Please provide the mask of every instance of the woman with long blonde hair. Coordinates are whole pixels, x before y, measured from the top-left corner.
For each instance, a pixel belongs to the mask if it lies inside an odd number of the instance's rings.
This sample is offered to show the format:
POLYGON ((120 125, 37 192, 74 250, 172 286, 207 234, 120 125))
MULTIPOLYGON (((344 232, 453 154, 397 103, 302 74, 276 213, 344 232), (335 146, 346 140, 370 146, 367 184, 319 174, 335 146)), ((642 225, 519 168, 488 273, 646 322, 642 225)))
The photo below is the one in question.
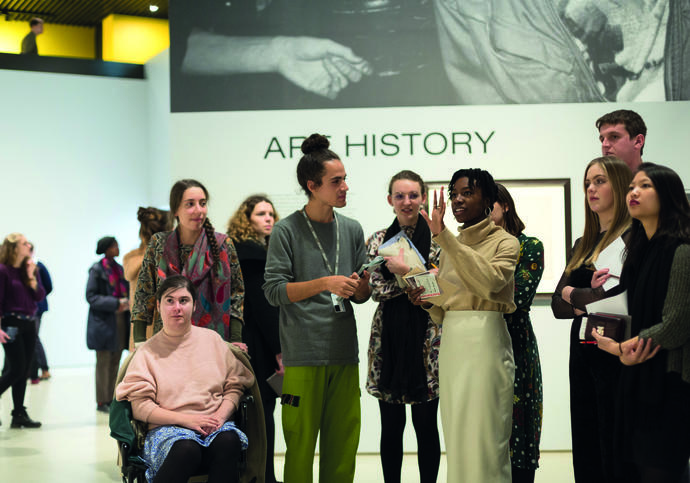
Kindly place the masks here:
POLYGON ((614 482, 612 459, 615 386, 621 371, 617 359, 597 349, 594 345, 581 343, 580 332, 583 317, 586 313, 586 305, 606 296, 602 287, 592 289, 591 284, 597 258, 601 252, 618 238, 624 235, 630 226, 630 217, 626 205, 625 198, 632 175, 630 168, 621 160, 613 156, 604 156, 593 160, 586 167, 583 186, 585 194, 585 227, 583 235, 575 241, 570 259, 552 297, 551 307, 555 317, 561 319, 573 319, 570 340, 570 360, 569 364, 571 425, 574 474, 576 482, 614 482))

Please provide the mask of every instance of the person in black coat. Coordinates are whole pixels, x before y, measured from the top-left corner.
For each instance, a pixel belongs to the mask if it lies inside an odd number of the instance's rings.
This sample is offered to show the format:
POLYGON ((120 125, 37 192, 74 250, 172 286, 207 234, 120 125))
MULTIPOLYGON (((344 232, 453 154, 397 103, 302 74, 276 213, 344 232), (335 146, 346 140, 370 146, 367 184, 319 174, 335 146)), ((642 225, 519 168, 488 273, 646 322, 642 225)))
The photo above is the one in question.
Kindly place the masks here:
POLYGON ((90 306, 87 325, 87 348, 96 351, 96 369, 95 374, 97 411, 108 412, 113 395, 122 351, 128 345, 130 318, 128 300, 128 284, 124 277, 123 267, 113 259, 119 255, 119 247, 115 237, 105 236, 98 241, 96 253, 105 256, 90 268, 86 292, 86 298, 90 306))
POLYGON ((253 195, 246 199, 231 218, 228 224, 228 234, 232 239, 237 251, 245 286, 244 316, 245 322, 243 327, 242 340, 247 345, 260 390, 263 405, 267 436, 266 483, 275 483, 273 458, 275 435, 274 411, 277 394, 265 380, 277 373, 282 375, 283 371, 279 334, 279 310, 268 303, 262 290, 266 262, 267 244, 274 224, 278 218, 271 201, 263 195, 253 195))

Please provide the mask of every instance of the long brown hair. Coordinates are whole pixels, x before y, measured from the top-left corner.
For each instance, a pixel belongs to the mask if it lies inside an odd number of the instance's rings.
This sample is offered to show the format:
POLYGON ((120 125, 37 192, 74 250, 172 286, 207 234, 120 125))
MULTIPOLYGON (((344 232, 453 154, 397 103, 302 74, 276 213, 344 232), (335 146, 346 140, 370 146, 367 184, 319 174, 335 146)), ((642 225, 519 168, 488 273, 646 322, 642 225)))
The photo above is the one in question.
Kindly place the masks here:
MULTIPOLYGON (((17 257, 18 244, 20 240, 24 235, 17 232, 7 235, 0 246, 0 263, 9 266, 13 266, 16 261, 17 257)), ((26 266, 29 261, 29 257, 26 257, 22 260, 21 260, 19 273, 20 279, 25 286, 30 288, 29 278, 26 270, 26 266)))
POLYGON ((588 170, 595 164, 599 165, 604 172, 611 184, 614 203, 614 216, 611 225, 599 243, 596 243, 601 227, 598 215, 592 211, 585 195, 585 227, 583 235, 564 271, 568 275, 574 270, 584 264, 590 266, 596 261, 600 252, 618 238, 630 227, 631 221, 625 201, 628 187, 633 177, 632 171, 623 161, 614 156, 605 156, 594 159, 587 165, 583 179, 583 187, 586 195, 585 182, 588 170), (587 257, 591 251, 592 255, 587 257))
POLYGON ((274 221, 277 222, 279 217, 271 200, 263 194, 252 195, 245 199, 233 215, 228 222, 227 233, 235 242, 247 241, 248 239, 257 240, 256 231, 252 228, 250 218, 253 211, 257 204, 264 202, 268 203, 272 206, 274 214, 274 221))
MULTIPOLYGON (((171 223, 177 221, 176 213, 182 201, 184 193, 188 188, 200 188, 204 193, 207 203, 211 201, 208 192, 204 185, 198 181, 193 179, 183 179, 178 181, 172 186, 170 194, 170 213, 171 223)), ((215 267, 220 265, 220 248, 215 237, 215 230, 207 215, 203 225, 208 241, 215 267)))
POLYGON ((518 237, 524 231, 525 227, 524 223, 517 214, 514 201, 508 190, 501 183, 496 183, 497 190, 497 201, 501 207, 507 206, 507 210, 504 210, 503 215, 503 227, 505 231, 516 237, 518 237))

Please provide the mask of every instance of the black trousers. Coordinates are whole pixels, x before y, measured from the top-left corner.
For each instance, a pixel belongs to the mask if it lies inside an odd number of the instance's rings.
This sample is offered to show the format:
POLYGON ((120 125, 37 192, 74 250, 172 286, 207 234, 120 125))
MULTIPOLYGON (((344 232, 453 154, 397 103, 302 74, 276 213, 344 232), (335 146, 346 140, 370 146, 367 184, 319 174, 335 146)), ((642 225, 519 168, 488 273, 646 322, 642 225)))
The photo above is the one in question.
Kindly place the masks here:
POLYGON ((571 331, 569 373, 570 377, 570 399, 572 448, 574 475, 576 483, 611 483, 616 482, 614 460, 614 431, 615 403, 620 373, 622 366, 618 358, 600 349, 595 345, 579 343, 580 323, 573 323, 571 331))
POLYGON ((6 315, 2 320, 2 328, 6 331, 9 326, 17 327, 18 331, 14 341, 2 344, 5 351, 5 361, 6 369, 0 377, 0 396, 9 388, 12 387, 12 395, 14 410, 22 410, 24 406, 24 401, 30 366, 34 354, 36 339, 36 325, 34 320, 25 320, 6 315))
POLYGON ((218 434, 208 448, 203 447, 193 440, 180 440, 174 443, 154 479, 154 483, 186 483, 191 476, 208 473, 208 483, 235 483, 239 481, 238 463, 241 450, 241 443, 235 431, 226 431, 218 434))
MULTIPOLYGON (((440 461, 440 445, 437 421, 439 398, 427 402, 411 405, 412 420, 416 435, 418 450, 418 464, 421 483, 436 483, 440 461)), ((406 423, 406 404, 392 404, 379 400, 379 404, 381 419, 381 431, 380 454, 385 483, 399 483, 401 479, 401 472, 403 453, 403 434, 406 423)))

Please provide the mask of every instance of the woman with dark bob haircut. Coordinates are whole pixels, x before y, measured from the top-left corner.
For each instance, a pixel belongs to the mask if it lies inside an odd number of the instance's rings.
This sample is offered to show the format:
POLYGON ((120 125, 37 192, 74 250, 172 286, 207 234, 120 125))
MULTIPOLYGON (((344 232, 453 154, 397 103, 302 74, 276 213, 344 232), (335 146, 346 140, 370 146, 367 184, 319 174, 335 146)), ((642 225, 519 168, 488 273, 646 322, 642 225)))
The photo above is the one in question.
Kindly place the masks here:
POLYGON ((244 286, 236 252, 231 240, 225 234, 216 232, 207 216, 209 195, 205 187, 198 181, 191 179, 183 179, 174 184, 170 193, 170 217, 177 225, 172 231, 160 232, 153 235, 146 250, 139 274, 132 313, 135 345, 146 340, 146 327, 153 324, 153 333, 158 332, 163 325, 155 304, 155 294, 158 287, 169 275, 180 274, 190 279, 198 289, 198 300, 192 318, 192 324, 216 331, 227 341, 243 347, 241 336, 243 317, 244 286))
MULTIPOLYGON (((441 252, 438 276, 443 291, 441 295, 427 299, 422 306, 428 310, 434 322, 444 326, 439 358, 439 390, 442 422, 447 453, 447 483, 476 482, 511 482, 510 443, 513 395, 514 365, 512 347, 504 316, 515 311, 513 278, 519 254, 519 241, 493 222, 490 216, 497 197, 497 188, 492 176, 486 171, 479 169, 462 169, 455 172, 449 185, 449 199, 455 220, 463 224, 456 238, 442 222, 446 207, 442 189, 440 197, 435 196, 431 219, 423 210, 423 215, 441 252)), ((409 296, 416 305, 424 288, 410 291, 409 296)))
MULTIPOLYGON (((682 182, 677 174, 667 167, 650 163, 642 163, 632 181, 626 199, 629 212, 633 220, 629 243, 621 277, 621 284, 627 291, 632 338, 619 343, 593 332, 600 348, 618 357, 623 364, 615 408, 615 462, 621 481, 659 483, 688 481, 688 462, 690 455, 690 334, 690 208, 682 182)), ((609 275, 596 273, 604 279, 609 275)))

